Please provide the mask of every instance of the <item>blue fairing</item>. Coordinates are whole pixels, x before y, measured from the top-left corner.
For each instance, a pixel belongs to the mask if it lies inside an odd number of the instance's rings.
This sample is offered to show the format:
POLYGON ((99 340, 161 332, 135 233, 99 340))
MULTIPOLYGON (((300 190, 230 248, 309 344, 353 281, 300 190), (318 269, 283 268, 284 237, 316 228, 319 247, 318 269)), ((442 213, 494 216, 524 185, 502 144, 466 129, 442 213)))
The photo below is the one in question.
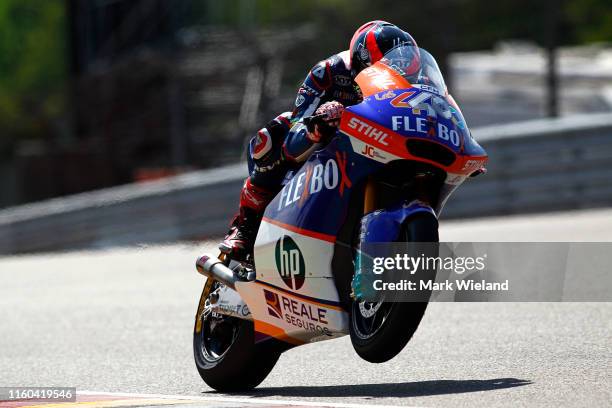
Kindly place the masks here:
MULTIPOLYGON (((265 214, 267 218, 302 229, 319 233, 336 236, 344 221, 347 213, 350 195, 358 183, 383 165, 354 153, 346 135, 340 134, 325 149, 315 152, 301 169, 297 172, 268 206, 265 214)), ((362 223, 362 231, 367 231, 366 242, 388 242, 397 239, 401 224, 411 215, 417 212, 429 212, 435 215, 433 208, 418 202, 403 203, 389 209, 372 212, 364 217, 362 223)))
MULTIPOLYGON (((346 133, 338 132, 334 139, 324 149, 315 152, 287 183, 268 206, 264 215, 268 219, 304 230, 336 237, 347 215, 350 193, 370 175, 386 165, 353 150, 350 138, 346 133)), ((346 108, 350 113, 375 123, 397 135, 410 139, 420 138, 435 141, 446 146, 458 156, 487 155, 473 139, 460 111, 452 106, 450 99, 437 93, 415 87, 377 93, 367 98, 362 103, 346 108)), ((434 211, 417 206, 406 207, 400 203, 400 207, 388 209, 369 216, 371 220, 368 229, 373 239, 382 242, 395 240, 399 226, 414 211, 434 211)), ((443 192, 446 197, 456 188, 457 184, 443 186, 443 192)))
POLYGON ((465 121, 460 111, 451 105, 447 99, 434 93, 415 88, 407 89, 399 89, 373 95, 365 99, 363 103, 348 108, 346 109, 362 117, 377 123, 405 137, 416 138, 431 140, 432 132, 436 141, 442 144, 461 155, 482 155, 486 153, 471 136, 465 121), (397 107, 390 104, 391 98, 400 97, 406 94, 406 99, 417 106, 411 110, 404 107, 397 107))
POLYGON ((371 255, 364 255, 363 250, 369 243, 386 242, 395 241, 399 238, 402 224, 411 216, 418 213, 429 213, 436 216, 434 210, 428 205, 415 200, 411 203, 407 203, 395 206, 388 209, 375 211, 364 216, 361 221, 361 225, 359 241, 359 250, 355 259, 355 274, 351 284, 354 295, 358 299, 364 299, 364 289, 372 287, 371 282, 367 282, 373 275, 364 274, 364 271, 371 270, 371 255))
MULTIPOLYGON (((343 224, 348 208, 349 198, 356 185, 360 183, 369 175, 381 168, 384 164, 370 159, 353 151, 349 138, 346 134, 338 132, 334 140, 323 149, 315 152, 288 182, 268 206, 265 213, 267 218, 305 230, 335 236, 343 224)), ((394 116, 418 118, 418 109, 414 110, 399 109, 390 105, 388 100, 378 100, 373 96, 354 106, 346 109, 391 128, 394 116)), ((371 226, 373 234, 381 241, 393 240, 397 229, 388 225, 389 220, 381 221, 371 226)), ((458 112, 452 111, 450 120, 438 117, 439 122, 458 132, 465 129, 461 136, 469 139, 467 127, 463 126, 462 118, 457 116, 458 112), (462 125, 454 125, 455 122, 462 125)), ((405 208, 397 211, 391 211, 392 218, 401 224, 400 217, 409 215, 405 208)), ((396 132, 409 137, 420 137, 418 133, 406 131, 400 129, 396 132)), ((445 110, 441 107, 435 109, 441 112, 451 112, 447 103, 445 110)), ((423 91, 411 88, 415 95, 423 91)), ((424 92, 433 97, 438 98, 435 94, 424 92)), ((393 93, 400 94, 404 90, 397 90, 393 93)), ((454 147, 450 139, 447 146, 454 147)))
POLYGON ((407 218, 414 214, 421 212, 429 213, 435 216, 434 210, 428 205, 415 200, 411 203, 407 203, 395 206, 388 209, 375 211, 366 215, 362 218, 360 240, 361 243, 384 242, 394 241, 398 239, 400 234, 401 226, 407 218))
POLYGON ((354 153, 346 135, 339 133, 335 139, 324 149, 314 152, 306 163, 297 172, 268 206, 265 213, 265 217, 299 228, 320 233, 336 236, 346 216, 350 196, 355 187, 367 176, 383 165, 354 153))

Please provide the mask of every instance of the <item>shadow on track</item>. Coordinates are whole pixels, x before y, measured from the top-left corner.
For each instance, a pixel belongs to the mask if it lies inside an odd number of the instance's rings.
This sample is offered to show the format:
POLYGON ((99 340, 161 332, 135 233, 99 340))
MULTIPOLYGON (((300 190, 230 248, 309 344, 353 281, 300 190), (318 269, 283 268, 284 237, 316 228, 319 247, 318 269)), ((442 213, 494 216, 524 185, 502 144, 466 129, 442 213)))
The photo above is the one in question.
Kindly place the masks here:
POLYGON ((258 388, 249 393, 240 393, 244 395, 263 397, 277 396, 288 397, 394 397, 398 398, 474 392, 495 390, 530 385, 532 381, 513 378, 497 378, 485 380, 440 380, 394 383, 343 385, 321 386, 297 386, 258 388))

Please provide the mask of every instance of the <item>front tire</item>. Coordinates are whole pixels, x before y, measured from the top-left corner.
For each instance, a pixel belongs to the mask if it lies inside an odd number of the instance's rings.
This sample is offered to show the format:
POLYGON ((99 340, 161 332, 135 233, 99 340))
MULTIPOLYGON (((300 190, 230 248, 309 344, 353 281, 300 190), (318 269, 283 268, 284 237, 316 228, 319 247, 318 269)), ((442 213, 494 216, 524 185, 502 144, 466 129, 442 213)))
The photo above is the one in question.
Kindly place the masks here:
MULTIPOLYGON (((216 314, 206 310, 206 305, 202 311, 198 310, 194 330, 193 345, 195 362, 200 376, 209 387, 221 392, 237 392, 251 390, 261 383, 275 366, 280 354, 269 342, 255 343, 255 335, 254 326, 252 321, 216 314)), ((201 296, 208 296, 205 292, 201 296)))
MULTIPOLYGON (((427 308, 428 302, 359 302, 353 301, 351 305, 350 322, 349 328, 352 345, 359 356, 370 363, 380 363, 385 362, 393 358, 404 348, 415 332, 427 308)), ((412 216, 403 224, 401 237, 403 242, 439 242, 437 219, 432 213, 420 212, 412 216)))

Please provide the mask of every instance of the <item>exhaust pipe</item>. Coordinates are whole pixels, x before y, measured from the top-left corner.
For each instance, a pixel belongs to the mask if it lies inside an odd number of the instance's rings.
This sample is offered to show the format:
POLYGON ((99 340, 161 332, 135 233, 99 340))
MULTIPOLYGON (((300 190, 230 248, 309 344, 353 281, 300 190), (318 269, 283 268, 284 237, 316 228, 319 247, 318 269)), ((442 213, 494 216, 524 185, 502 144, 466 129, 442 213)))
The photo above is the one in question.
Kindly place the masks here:
POLYGON ((199 273, 203 275, 218 281, 235 290, 235 282, 239 280, 233 271, 222 263, 222 261, 215 257, 205 254, 196 260, 196 268, 199 273))

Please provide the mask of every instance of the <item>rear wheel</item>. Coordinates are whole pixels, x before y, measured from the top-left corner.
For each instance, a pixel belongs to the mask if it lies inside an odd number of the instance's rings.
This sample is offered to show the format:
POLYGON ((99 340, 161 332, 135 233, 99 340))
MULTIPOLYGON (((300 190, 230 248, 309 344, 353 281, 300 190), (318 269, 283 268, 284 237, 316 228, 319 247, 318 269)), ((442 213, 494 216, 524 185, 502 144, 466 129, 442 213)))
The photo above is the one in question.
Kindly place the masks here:
MULTIPOLYGON (((426 310, 428 302, 359 302, 353 301, 351 305, 350 322, 350 337, 354 348, 358 355, 365 360, 374 363, 379 363, 387 361, 396 356, 406 345, 416 330, 426 310)), ((412 216, 403 224, 401 237, 403 242, 439 242, 437 217, 429 213, 421 212, 412 216)), ((435 277, 435 270, 432 277, 435 277)))
POLYGON ((211 291, 205 287, 196 318, 193 341, 195 362, 201 378, 213 389, 223 392, 233 392, 244 391, 252 389, 261 383, 271 371, 279 358, 281 353, 265 342, 255 344, 255 335, 254 326, 252 321, 237 318, 219 314, 211 311, 208 295, 211 291))

